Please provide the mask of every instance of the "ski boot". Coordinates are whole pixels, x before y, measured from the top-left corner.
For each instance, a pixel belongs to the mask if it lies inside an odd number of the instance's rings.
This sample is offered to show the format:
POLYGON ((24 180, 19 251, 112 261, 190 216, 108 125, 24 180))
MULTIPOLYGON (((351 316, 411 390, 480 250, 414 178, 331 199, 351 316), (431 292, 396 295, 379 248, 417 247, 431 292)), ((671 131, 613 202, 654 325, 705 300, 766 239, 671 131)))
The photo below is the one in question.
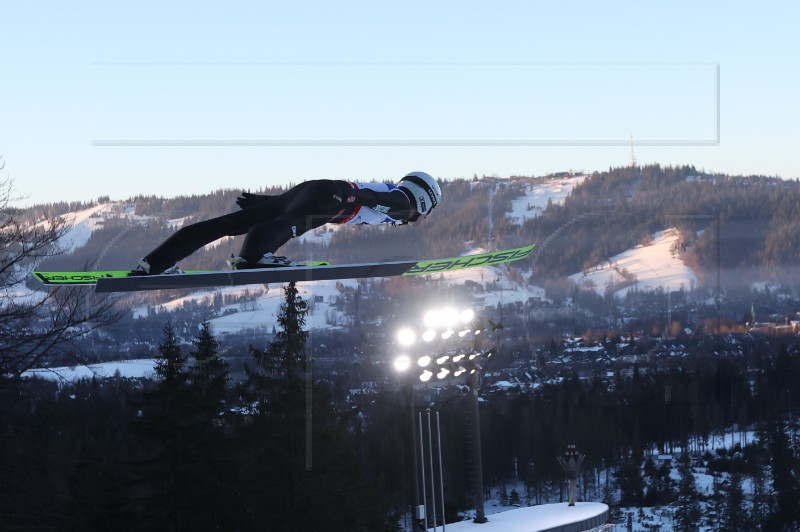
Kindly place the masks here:
POLYGON ((240 256, 234 256, 232 255, 228 262, 232 269, 237 270, 247 269, 270 268, 296 266, 296 264, 285 257, 280 256, 276 256, 272 253, 266 253, 255 263, 250 262, 240 256))

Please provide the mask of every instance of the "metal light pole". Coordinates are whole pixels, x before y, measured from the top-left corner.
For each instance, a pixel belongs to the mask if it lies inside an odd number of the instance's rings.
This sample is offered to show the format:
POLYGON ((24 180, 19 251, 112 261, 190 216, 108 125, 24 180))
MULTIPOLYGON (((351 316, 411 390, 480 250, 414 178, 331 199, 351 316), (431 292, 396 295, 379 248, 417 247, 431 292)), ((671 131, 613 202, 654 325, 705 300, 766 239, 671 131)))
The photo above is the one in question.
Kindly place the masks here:
POLYGON ((432 514, 434 531, 437 527, 436 510, 435 497, 436 499, 435 486, 434 464, 433 457, 432 437, 431 424, 431 411, 429 407, 426 411, 428 434, 428 445, 429 449, 431 481, 431 499, 433 504, 431 506, 433 512, 432 514))
POLYGON ((417 432, 415 415, 414 398, 414 377, 413 372, 408 371, 410 367, 410 359, 402 354, 395 359, 394 366, 397 371, 402 374, 405 379, 405 398, 407 402, 411 432, 409 450, 411 454, 412 468, 412 480, 411 499, 409 507, 413 530, 424 530, 425 526, 422 522, 425 518, 424 506, 420 504, 419 486, 418 465, 416 449, 417 432))
MULTIPOLYGON (((423 434, 422 413, 418 412, 419 432, 419 439, 420 465, 422 476, 422 495, 424 503, 422 508, 425 509, 427 505, 426 483, 425 468, 423 434)), ((428 522, 427 513, 425 513, 423 517, 424 523, 424 528, 428 529, 428 522)))
POLYGON ((471 405, 472 419, 474 434, 474 476, 475 480, 474 493, 474 501, 476 513, 473 523, 486 523, 488 520, 485 515, 482 470, 482 459, 481 442, 479 410, 478 389, 478 384, 479 375, 477 370, 469 374, 469 385, 471 400, 471 405))
POLYGON ((445 532, 446 528, 445 508, 444 487, 443 469, 442 462, 442 454, 441 437, 439 411, 436 411, 437 444, 438 446, 439 473, 440 479, 440 495, 442 515, 442 531, 445 532))
POLYGON ((421 521, 425 518, 424 505, 420 504, 418 468, 416 449, 416 430, 414 400, 413 375, 407 374, 408 390, 408 398, 411 430, 410 451, 412 456, 413 482, 413 497, 411 505, 411 515, 414 530, 420 529, 422 525, 421 521))

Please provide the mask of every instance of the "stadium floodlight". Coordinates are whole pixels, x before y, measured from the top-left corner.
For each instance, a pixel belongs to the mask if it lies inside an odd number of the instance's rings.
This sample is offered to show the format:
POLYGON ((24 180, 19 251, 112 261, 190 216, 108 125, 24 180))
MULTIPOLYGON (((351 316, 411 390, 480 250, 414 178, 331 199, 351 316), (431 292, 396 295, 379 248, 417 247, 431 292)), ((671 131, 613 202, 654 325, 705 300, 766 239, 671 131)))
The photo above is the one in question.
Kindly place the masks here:
POLYGON ((474 317, 474 311, 471 309, 464 309, 460 314, 460 319, 462 323, 469 323, 474 317))
POLYGON ((449 328, 455 326, 458 322, 459 317, 459 313, 453 308, 447 308, 442 311, 442 324, 449 328))
POLYGON ((451 329, 448 329, 441 334, 441 338, 446 340, 450 338, 454 333, 455 332, 451 329))
POLYGON ((412 329, 408 328, 401 328, 397 333, 397 339, 400 344, 404 346, 409 346, 413 344, 416 340, 416 333, 412 329))
POLYGON ((462 338, 468 334, 470 333, 470 329, 467 329, 460 331, 458 334, 459 337, 462 338))
POLYGON ((450 372, 449 369, 445 368, 441 368, 438 373, 437 376, 438 379, 441 380, 445 379, 450 372))
POLYGON ((476 329, 474 333, 477 337, 477 335, 481 334, 482 331, 478 329, 477 330, 476 329))
POLYGON ((453 356, 452 361, 457 363, 458 362, 462 360, 465 356, 463 353, 459 353, 461 354, 455 355, 453 356))
POLYGON ((428 370, 424 370, 420 376, 419 377, 422 382, 428 382, 431 378, 433 376, 432 372, 428 370))
POLYGON ((471 361, 480 356, 480 354, 476 352, 477 353, 473 353, 468 356, 468 360, 470 360, 471 361))
POLYGON ((423 321, 426 327, 433 328, 440 326, 442 321, 442 317, 440 312, 435 310, 430 310, 423 315, 423 321))
POLYGON ((425 355, 421 357, 420 357, 417 362, 420 367, 424 367, 428 366, 431 362, 431 360, 432 360, 430 356, 425 355))
POLYGON ((396 357, 394 361, 394 368, 399 372, 405 372, 411 366, 411 361, 409 357, 405 355, 401 355, 396 357))
POLYGON ((466 372, 466 369, 462 366, 458 366, 456 370, 454 372, 454 376, 457 377, 466 372))
POLYGON ((436 363, 437 365, 441 365, 445 363, 449 358, 449 356, 447 355, 442 355, 436 359, 436 363))
POLYGON ((436 337, 436 332, 434 329, 430 328, 423 333, 422 338, 425 342, 429 342, 435 339, 436 337))

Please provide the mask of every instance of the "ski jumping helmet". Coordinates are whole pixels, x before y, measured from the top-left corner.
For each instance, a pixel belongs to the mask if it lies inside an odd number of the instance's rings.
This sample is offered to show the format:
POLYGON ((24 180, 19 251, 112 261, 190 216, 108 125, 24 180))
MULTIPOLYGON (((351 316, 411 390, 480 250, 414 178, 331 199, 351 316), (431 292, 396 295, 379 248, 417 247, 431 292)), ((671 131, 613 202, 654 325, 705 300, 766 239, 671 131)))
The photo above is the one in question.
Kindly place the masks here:
POLYGON ((419 171, 409 173, 402 178, 398 184, 398 188, 404 189, 413 200, 413 204, 418 214, 408 221, 415 221, 420 215, 426 217, 441 202, 441 188, 435 179, 427 173, 419 171))

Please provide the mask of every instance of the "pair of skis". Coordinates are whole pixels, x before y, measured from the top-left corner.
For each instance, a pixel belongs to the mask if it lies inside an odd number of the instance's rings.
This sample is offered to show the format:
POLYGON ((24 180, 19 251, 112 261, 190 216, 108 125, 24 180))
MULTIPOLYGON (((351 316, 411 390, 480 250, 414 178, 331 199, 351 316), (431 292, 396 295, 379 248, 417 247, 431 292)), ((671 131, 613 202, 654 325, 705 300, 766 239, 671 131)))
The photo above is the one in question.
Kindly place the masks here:
POLYGON ((535 244, 518 248, 467 255, 447 259, 403 261, 337 265, 301 266, 225 271, 191 271, 180 274, 141 276, 129 276, 128 271, 116 270, 81 272, 32 272, 33 276, 43 284, 49 286, 94 286, 96 292, 125 292, 162 289, 197 288, 305 281, 338 280, 344 279, 401 276, 412 276, 448 272, 507 263, 527 258, 532 252, 535 244))

